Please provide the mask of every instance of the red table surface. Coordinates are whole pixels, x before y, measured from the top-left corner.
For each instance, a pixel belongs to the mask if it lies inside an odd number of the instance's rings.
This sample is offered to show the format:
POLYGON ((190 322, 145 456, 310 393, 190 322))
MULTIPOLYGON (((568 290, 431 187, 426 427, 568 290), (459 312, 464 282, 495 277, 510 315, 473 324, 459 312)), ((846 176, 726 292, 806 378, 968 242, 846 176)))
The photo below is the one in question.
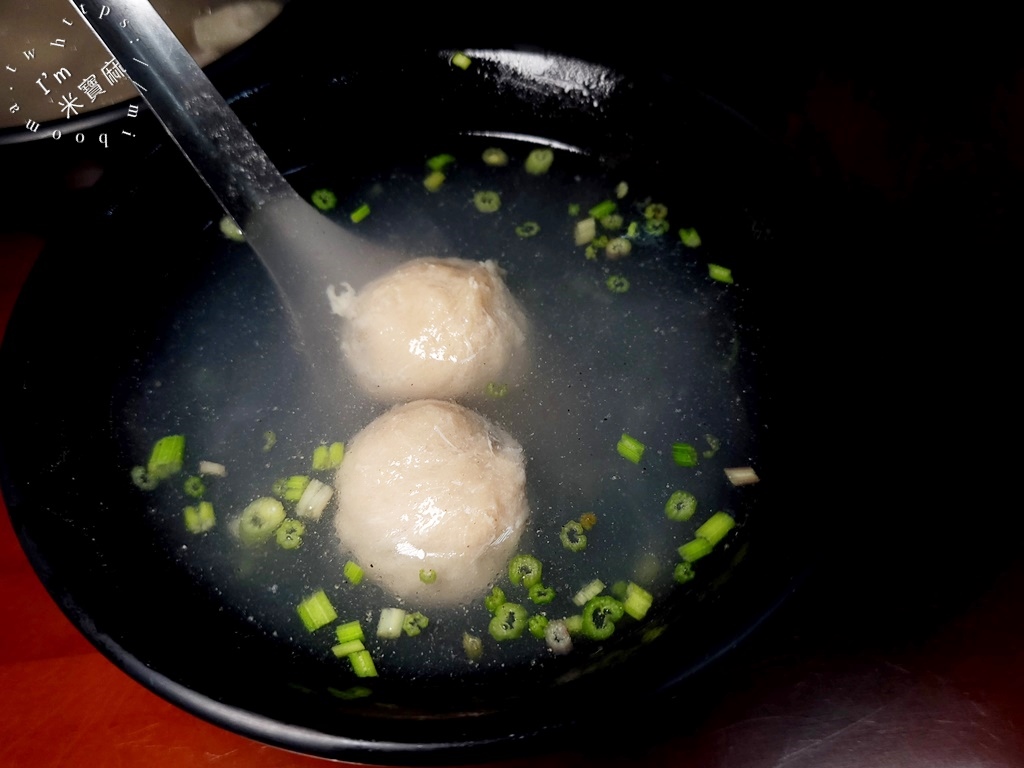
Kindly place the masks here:
MULTIPOLYGON (((767 652, 748 654, 699 722, 673 723, 671 706, 635 747, 608 755, 593 745, 506 763, 532 766, 671 765, 717 768, 853 768, 862 766, 945 767, 1024 766, 1024 622, 1018 598, 1024 588, 1024 567, 1018 557, 1004 567, 933 632, 888 647, 806 643, 799 636, 801 624, 775 620, 776 644, 767 652)), ((32 571, 0 501, 0 699, 0 766, 219 766, 295 766, 325 764, 321 760, 280 750, 225 731, 173 706, 133 681, 97 652, 60 612, 32 571)), ((0 233, 0 332, 4 329, 18 291, 43 243, 33 236, 0 233)))

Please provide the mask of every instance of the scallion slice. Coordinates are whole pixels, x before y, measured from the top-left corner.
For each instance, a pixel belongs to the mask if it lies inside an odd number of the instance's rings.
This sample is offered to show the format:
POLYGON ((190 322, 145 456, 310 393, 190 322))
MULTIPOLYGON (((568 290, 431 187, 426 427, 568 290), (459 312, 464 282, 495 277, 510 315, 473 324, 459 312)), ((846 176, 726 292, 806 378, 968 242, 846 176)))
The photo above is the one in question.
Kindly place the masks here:
POLYGON ((356 563, 350 560, 346 562, 343 568, 343 574, 345 577, 351 584, 356 585, 360 584, 364 576, 364 570, 356 563))
POLYGON ((513 557, 509 562, 508 573, 510 581, 515 585, 521 585, 529 588, 540 583, 542 576, 542 562, 532 555, 521 554, 513 557))
POLYGON ((530 152, 525 162, 525 170, 532 175, 541 175, 547 172, 551 166, 554 158, 553 151, 547 148, 538 148, 530 152))
POLYGON ((483 213, 493 213, 500 209, 501 205, 501 200, 500 196, 496 191, 489 190, 475 192, 473 199, 473 203, 477 210, 483 213))
POLYGON ((679 235, 682 242, 686 247, 693 248, 699 247, 701 244, 701 239, 695 228, 681 228, 679 231, 679 235))
POLYGON ((437 578, 437 572, 433 569, 421 569, 419 572, 419 578, 421 582, 428 585, 436 582, 437 578))
POLYGON ((552 602, 556 594, 555 590, 540 583, 532 585, 529 589, 529 596, 532 602, 539 605, 544 605, 552 602))
POLYGON ((478 637, 465 632, 463 635, 463 650, 468 660, 474 662, 479 661, 483 654, 483 647, 482 640, 478 637))
POLYGON ((302 536, 305 532, 305 526, 301 521, 293 519, 285 519, 275 532, 275 537, 278 545, 282 548, 288 550, 295 549, 302 545, 302 536))
POLYGON ((582 634, 591 639, 600 640, 605 639, 613 633, 615 628, 615 622, 622 618, 624 611, 623 604, 611 596, 597 596, 587 601, 583 609, 582 634))
POLYGON ((443 153, 428 159, 426 163, 430 170, 435 171, 442 171, 449 165, 455 162, 455 157, 450 154, 443 153))
POLYGON ((573 598, 573 602, 578 606, 584 606, 587 602, 601 593, 605 589, 605 585, 600 579, 594 579, 578 591, 573 598))
POLYGON ((412 637, 419 635, 423 629, 427 628, 429 624, 429 619, 425 615, 418 611, 406 615, 403 621, 402 630, 407 636, 412 637))
POLYGON ((368 204, 364 203, 350 213, 350 220, 354 223, 359 223, 368 217, 372 211, 368 204))
POLYGON ((337 196, 330 189, 318 189, 312 193, 311 200, 313 205, 322 211, 328 211, 334 209, 337 204, 337 196))
POLYGON ((267 497, 261 497, 248 505, 243 511, 239 519, 239 537, 243 543, 249 546, 253 546, 264 543, 270 539, 286 517, 284 508, 279 500, 267 497))
POLYGON ((201 498, 205 492, 205 485, 201 477, 197 475, 187 477, 183 484, 183 489, 186 495, 190 496, 197 499, 201 498))
POLYGON ((678 490, 673 493, 665 504, 665 514, 670 520, 677 521, 686 521, 692 518, 697 508, 697 499, 693 494, 682 490, 678 490))
POLYGON ((443 185, 446 179, 446 177, 444 173, 440 171, 433 171, 424 178, 423 185, 430 192, 437 192, 443 185))
POLYGON ((372 659, 368 651, 364 650, 352 654, 348 656, 349 661, 353 670, 357 677, 376 677, 378 674, 372 659))
POLYGON ((587 544, 587 538, 582 523, 572 520, 565 524, 561 530, 560 539, 564 547, 573 552, 577 552, 586 548, 587 544))
POLYGON ((626 592, 625 599, 622 603, 625 613, 637 620, 643 619, 653 603, 653 597, 651 593, 633 582, 629 582, 626 587, 626 592))
POLYGON ((333 495, 332 487, 312 477, 302 495, 296 503, 295 513, 298 517, 315 520, 319 520, 333 495))
POLYGON ((362 641, 366 638, 360 622, 357 620, 341 624, 336 627, 336 636, 339 643, 344 643, 356 640, 362 641))
POLYGON ((184 518, 186 529, 192 533, 201 533, 212 529, 215 525, 215 517, 212 503, 206 501, 202 501, 196 506, 186 506, 184 510, 184 518))
POLYGON ((184 457, 185 439, 184 435, 170 435, 157 440, 151 452, 146 469, 147 476, 150 480, 161 481, 181 471, 184 457))
POLYGON ((678 552, 683 561, 690 563, 694 562, 702 558, 711 553, 713 546, 707 539, 699 537, 684 544, 678 548, 678 552))
POLYGON ((377 637, 388 639, 393 639, 401 636, 406 613, 404 609, 398 608, 386 608, 381 610, 376 633, 377 637))
POLYGON ((749 467, 732 467, 724 470, 728 480, 732 485, 737 486, 759 483, 759 478, 753 468, 749 467))
POLYGON ((620 456, 635 464, 639 464, 643 456, 646 447, 640 441, 625 433, 623 433, 617 445, 617 450, 620 456))
POLYGON ((710 277, 717 281, 729 284, 735 283, 734 281, 731 270, 720 265, 709 263, 708 266, 708 272, 710 277))
POLYGON ((482 154, 482 158, 484 163, 490 166, 499 167, 508 165, 508 155, 503 149, 491 147, 484 150, 482 154))
POLYGON ((698 461, 698 456, 696 448, 692 445, 687 443, 677 442, 672 444, 672 452, 673 460, 678 466, 687 467, 692 467, 697 465, 698 461))
POLYGON ((735 526, 735 521, 733 517, 724 511, 719 511, 714 514, 695 531, 695 536, 701 539, 708 541, 711 546, 717 545, 735 526))
POLYGON ((456 52, 451 59, 451 64, 454 66, 464 70, 468 69, 472 62, 471 58, 461 52, 456 52))
POLYGON ((485 598, 484 603, 486 609, 493 614, 506 602, 506 597, 504 591, 498 587, 494 586, 492 589, 491 593, 485 598))
POLYGON ((322 588, 301 602, 297 607, 297 612, 307 630, 311 632, 329 624, 337 619, 337 614, 322 588))
POLYGON ((673 576, 675 581, 680 584, 684 584, 694 579, 696 575, 691 564, 688 562, 681 562, 675 567, 673 576))
POLYGON ((563 655, 570 652, 573 646, 571 638, 571 633, 566 620, 554 620, 548 622, 545 628, 544 636, 548 648, 556 655, 563 655))
POLYGON ((526 628, 527 622, 527 613, 524 607, 518 604, 505 602, 489 622, 488 629, 490 635, 497 641, 502 641, 520 638, 526 628))

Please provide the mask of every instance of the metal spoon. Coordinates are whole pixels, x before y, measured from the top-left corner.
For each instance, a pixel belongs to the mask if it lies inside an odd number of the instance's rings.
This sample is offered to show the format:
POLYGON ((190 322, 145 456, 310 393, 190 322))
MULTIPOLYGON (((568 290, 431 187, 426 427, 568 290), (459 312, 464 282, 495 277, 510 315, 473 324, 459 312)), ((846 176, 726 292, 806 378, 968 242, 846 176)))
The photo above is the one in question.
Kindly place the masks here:
POLYGON ((399 258, 351 234, 329 220, 294 191, 148 0, 69 0, 130 77, 155 115, 226 211, 242 229, 249 244, 271 274, 290 311, 302 341, 310 353, 311 361, 339 359, 327 294, 327 284, 360 286, 384 271, 399 258))

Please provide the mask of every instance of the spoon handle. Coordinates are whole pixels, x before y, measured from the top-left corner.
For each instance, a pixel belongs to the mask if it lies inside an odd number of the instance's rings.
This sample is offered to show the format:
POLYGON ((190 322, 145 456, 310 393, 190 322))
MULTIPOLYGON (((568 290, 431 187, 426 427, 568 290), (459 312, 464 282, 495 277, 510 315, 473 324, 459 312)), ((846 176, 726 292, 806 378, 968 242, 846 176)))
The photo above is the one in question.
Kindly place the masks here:
POLYGON ((271 201, 297 196, 245 127, 148 0, 69 0, 125 71, 159 120, 227 212, 244 228, 252 215, 271 201))

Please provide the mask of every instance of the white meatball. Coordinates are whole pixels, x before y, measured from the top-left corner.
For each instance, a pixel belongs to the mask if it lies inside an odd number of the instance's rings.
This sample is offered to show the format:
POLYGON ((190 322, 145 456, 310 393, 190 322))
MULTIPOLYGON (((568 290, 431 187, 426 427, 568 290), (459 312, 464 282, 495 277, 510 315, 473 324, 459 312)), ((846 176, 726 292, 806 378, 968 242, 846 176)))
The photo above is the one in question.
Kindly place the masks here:
POLYGON ((370 284, 353 297, 334 297, 334 311, 346 317, 342 341, 343 352, 356 381, 372 396, 383 401, 405 401, 421 398, 457 398, 481 393, 489 382, 506 383, 524 364, 527 324, 524 314, 503 281, 501 271, 494 261, 477 262, 463 259, 420 258, 404 264, 370 284))
POLYGON ((414 605, 463 605, 483 593, 515 552, 529 514, 525 483, 525 463, 522 448, 514 438, 475 412, 454 403, 422 399, 394 407, 367 426, 351 440, 336 477, 337 507, 335 523, 343 552, 361 565, 367 576, 414 605), (428 585, 421 580, 421 571, 436 571, 436 581, 428 585))

